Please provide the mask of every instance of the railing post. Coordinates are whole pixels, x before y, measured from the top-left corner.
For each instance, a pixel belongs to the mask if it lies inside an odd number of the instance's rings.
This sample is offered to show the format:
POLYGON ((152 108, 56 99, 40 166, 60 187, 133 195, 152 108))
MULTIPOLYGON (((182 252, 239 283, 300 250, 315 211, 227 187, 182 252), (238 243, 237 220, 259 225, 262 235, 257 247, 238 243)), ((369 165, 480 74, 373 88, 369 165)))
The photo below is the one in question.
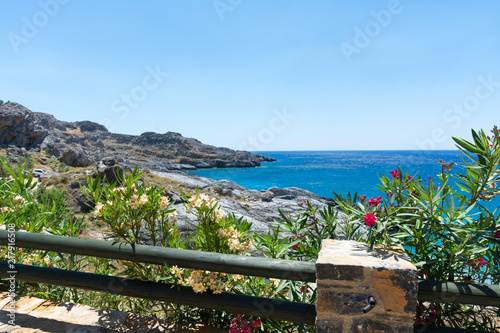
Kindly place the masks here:
POLYGON ((389 250, 376 247, 374 250, 370 250, 368 245, 353 241, 328 240, 323 240, 321 250, 316 264, 317 284, 317 310, 316 325, 318 333, 354 332, 359 333, 370 332, 385 333, 389 332, 412 333, 418 292, 418 281, 417 270, 405 254, 394 249, 389 250))

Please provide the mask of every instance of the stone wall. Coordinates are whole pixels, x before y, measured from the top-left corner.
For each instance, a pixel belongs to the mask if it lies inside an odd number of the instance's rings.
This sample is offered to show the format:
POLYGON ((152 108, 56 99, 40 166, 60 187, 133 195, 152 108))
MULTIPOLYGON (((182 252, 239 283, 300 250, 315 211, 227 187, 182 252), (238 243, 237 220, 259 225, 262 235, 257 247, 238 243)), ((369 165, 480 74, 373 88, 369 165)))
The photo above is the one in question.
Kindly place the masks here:
POLYGON ((318 295, 316 324, 318 333, 351 332, 362 333, 413 332, 413 326, 416 307, 418 288, 417 270, 405 254, 393 249, 376 248, 372 251, 366 244, 353 241, 323 240, 321 251, 316 264, 318 295), (369 300, 376 304, 371 307, 369 300))

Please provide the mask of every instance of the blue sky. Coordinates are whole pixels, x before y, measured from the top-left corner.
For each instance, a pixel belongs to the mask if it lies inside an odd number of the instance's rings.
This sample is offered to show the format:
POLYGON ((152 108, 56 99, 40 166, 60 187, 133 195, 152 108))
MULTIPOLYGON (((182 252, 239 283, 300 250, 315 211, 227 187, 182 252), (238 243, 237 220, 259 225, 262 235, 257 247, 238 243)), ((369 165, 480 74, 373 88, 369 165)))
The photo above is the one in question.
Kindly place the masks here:
POLYGON ((212 145, 249 150, 326 150, 453 149, 452 136, 470 138, 470 129, 490 129, 497 122, 500 103, 500 1, 429 1, 231 0, 136 1, 52 0, 26 1, 3 0, 0 13, 0 99, 18 102, 36 112, 45 112, 65 121, 89 120, 103 124, 114 132, 131 134, 174 131, 212 145))

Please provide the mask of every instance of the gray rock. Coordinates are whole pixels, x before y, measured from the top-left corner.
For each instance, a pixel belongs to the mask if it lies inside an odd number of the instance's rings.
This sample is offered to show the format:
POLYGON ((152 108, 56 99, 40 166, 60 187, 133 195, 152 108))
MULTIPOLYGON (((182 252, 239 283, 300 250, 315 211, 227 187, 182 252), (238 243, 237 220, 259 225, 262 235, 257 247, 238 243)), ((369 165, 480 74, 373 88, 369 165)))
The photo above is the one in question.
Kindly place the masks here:
POLYGON ((173 200, 175 204, 184 203, 188 202, 187 201, 183 196, 178 193, 174 192, 175 191, 165 189, 162 193, 163 196, 166 196, 173 200))
POLYGON ((49 154, 51 155, 60 156, 60 154, 59 150, 56 146, 56 142, 54 137, 53 135, 49 135, 44 138, 44 139, 40 145, 40 149, 41 151, 45 151, 49 154))
POLYGON ((266 202, 272 201, 272 200, 274 197, 274 193, 268 190, 269 191, 264 191, 264 192, 260 194, 262 202, 263 201, 268 201, 266 202))
POLYGON ((72 210, 76 213, 88 213, 93 210, 95 205, 91 199, 89 198, 82 192, 81 187, 85 185, 85 181, 81 180, 82 181, 74 181, 66 187, 66 191, 68 195, 67 198, 68 203, 72 210))
POLYGON ((59 161, 64 163, 69 166, 80 167, 85 167, 89 166, 93 164, 93 162, 87 154, 81 149, 76 149, 70 148, 63 152, 63 154, 59 157, 59 161))
POLYGON ((183 183, 194 187, 199 186, 197 187, 203 188, 211 186, 215 183, 215 180, 190 174, 179 172, 172 172, 174 171, 166 172, 152 171, 152 173, 158 176, 169 178, 173 180, 178 181, 183 183))
POLYGON ((326 200, 329 202, 333 202, 333 199, 329 199, 315 194, 309 191, 302 189, 294 187, 282 188, 274 187, 272 187, 267 190, 273 193, 275 197, 282 197, 287 200, 291 200, 295 198, 302 197, 313 198, 317 200, 326 200))
POLYGON ((96 172, 94 173, 94 177, 98 176, 110 184, 113 183, 119 183, 122 175, 125 169, 125 166, 120 166, 116 164, 115 160, 111 157, 107 157, 97 163, 96 168, 96 172))
MULTIPOLYGON (((266 161, 274 161, 272 158, 243 151, 237 151, 222 147, 217 147, 204 144, 194 138, 187 138, 178 133, 170 132, 162 134, 147 132, 137 136, 111 133, 102 125, 89 121, 67 122, 61 121, 49 114, 32 112, 20 104, 8 102, 0 104, 0 146, 6 147, 12 145, 19 147, 25 147, 33 152, 43 150, 59 158, 62 153, 69 149, 77 150, 84 147, 85 153, 91 161, 97 161, 112 153, 116 160, 133 168, 138 163, 141 167, 164 172, 174 170, 193 170, 199 168, 255 167, 266 161)), ((85 162, 76 165, 88 164, 86 159, 85 162)))

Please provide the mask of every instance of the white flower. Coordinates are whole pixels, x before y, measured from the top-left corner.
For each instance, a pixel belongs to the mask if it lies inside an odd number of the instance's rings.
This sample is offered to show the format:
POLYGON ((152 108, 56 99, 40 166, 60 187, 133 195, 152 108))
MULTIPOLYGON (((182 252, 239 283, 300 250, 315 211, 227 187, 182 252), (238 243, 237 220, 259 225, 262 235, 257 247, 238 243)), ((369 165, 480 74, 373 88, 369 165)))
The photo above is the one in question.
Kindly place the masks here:
POLYGON ((148 195, 144 194, 142 195, 141 196, 139 202, 140 205, 143 205, 148 203, 148 195))
POLYGON ((196 293, 202 293, 206 291, 208 289, 202 284, 200 283, 196 283, 192 285, 193 291, 196 293))
POLYGON ((159 201, 160 208, 163 209, 167 208, 168 204, 169 204, 170 200, 168 197, 162 196, 159 201))
POLYGON ((99 202, 95 207, 94 215, 97 217, 101 217, 102 215, 102 211, 106 209, 104 204, 103 204, 99 202))
POLYGON ((13 198, 13 200, 15 203, 19 203, 23 204, 27 201, 22 197, 23 196, 17 195, 13 198))

